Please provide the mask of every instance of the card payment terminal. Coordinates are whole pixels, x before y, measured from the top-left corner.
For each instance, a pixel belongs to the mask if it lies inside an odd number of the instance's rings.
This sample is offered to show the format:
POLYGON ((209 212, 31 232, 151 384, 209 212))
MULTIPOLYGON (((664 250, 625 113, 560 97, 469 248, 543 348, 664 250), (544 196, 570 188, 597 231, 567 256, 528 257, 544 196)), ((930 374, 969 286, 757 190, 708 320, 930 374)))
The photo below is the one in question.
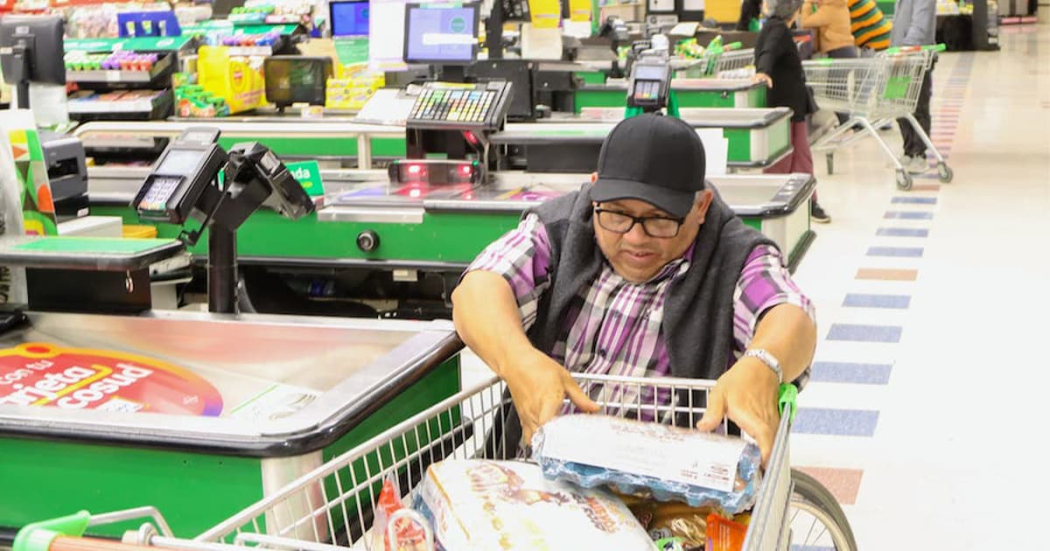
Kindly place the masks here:
POLYGON ((194 128, 186 131, 168 146, 156 163, 134 200, 133 204, 141 219, 159 222, 167 222, 181 225, 186 221, 204 189, 213 182, 217 174, 226 164, 228 157, 226 153, 217 143, 219 130, 194 128))
POLYGON ((642 58, 633 64, 630 76, 627 101, 629 106, 655 110, 667 106, 671 80, 671 69, 669 64, 665 59, 655 58, 646 59, 642 58))

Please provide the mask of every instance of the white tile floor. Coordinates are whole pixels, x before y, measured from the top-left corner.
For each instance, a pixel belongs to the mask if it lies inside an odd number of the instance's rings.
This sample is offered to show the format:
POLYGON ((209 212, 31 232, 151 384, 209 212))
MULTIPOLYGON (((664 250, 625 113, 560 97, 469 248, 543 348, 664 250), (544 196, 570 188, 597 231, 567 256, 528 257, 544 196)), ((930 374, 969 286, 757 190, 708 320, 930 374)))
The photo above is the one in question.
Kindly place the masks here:
POLYGON ((836 156, 836 175, 827 176, 818 156, 821 202, 835 220, 823 229, 797 274, 797 281, 817 302, 822 338, 833 323, 864 323, 903 327, 899 345, 821 341, 817 359, 894 364, 886 386, 814 383, 802 396, 802 406, 878 410, 879 418, 872 438, 792 435, 793 464, 863 470, 855 503, 845 507, 863 549, 1048 549, 1038 524, 1050 484, 1040 473, 1037 444, 1046 432, 1040 424, 1050 373, 1042 348, 1050 297, 1041 287, 1050 283, 1050 263, 1046 255, 1050 233, 1050 28, 1044 19, 1041 25, 1002 31, 1002 51, 943 55, 934 75, 934 129, 951 130, 955 101, 945 96, 963 94, 949 160, 956 179, 937 191, 897 192, 891 174, 871 139, 836 156), (907 311, 841 307, 846 293, 904 294, 913 297, 907 311), (858 267, 918 269, 915 282, 860 281, 854 275, 858 267), (868 246, 924 247, 922 258, 866 258, 868 246), (929 238, 875 236, 879 227, 929 228, 929 238), (887 210, 934 213, 931 221, 884 220, 887 210), (891 204, 897 196, 936 197, 936 205, 891 204), (974 57, 968 80, 954 70, 967 56, 974 57))
MULTIPOLYGON (((894 187, 893 171, 871 139, 836 154, 834 176, 826 175, 822 157, 816 156, 821 202, 834 219, 831 225, 816 227, 819 236, 795 276, 798 282, 817 304, 820 326, 819 361, 893 364, 886 385, 815 382, 801 396, 802 407, 878 411, 873 437, 793 434, 792 463, 797 466, 828 467, 854 473, 847 511, 862 549, 1048 549, 1039 521, 1050 492, 1050 480, 1043 476, 1040 443, 1048 432, 1041 421, 1050 395, 1050 349, 1045 348, 1050 308, 1050 238, 1050 32, 1045 13, 1041 24, 1002 30, 1002 51, 943 55, 934 75, 934 135, 948 134, 955 179, 938 190, 901 192, 894 187), (837 323, 901 326, 900 343, 857 343, 825 340, 830 327, 837 323), (908 295, 911 306, 902 310, 843 307, 847 293, 908 295), (857 268, 917 269, 916 281, 856 280, 857 268), (867 257, 870 246, 923 247, 922 258, 867 257), (881 227, 930 229, 928 238, 876 236, 881 227), (933 212, 931 220, 887 220, 883 215, 888 211, 933 212), (892 197, 936 197, 936 205, 894 204, 892 197), (968 72, 959 64, 974 61, 968 72)), ((467 379, 484 377, 488 372, 474 358, 468 359, 467 379)), ((892 148, 899 150, 900 138, 890 131, 892 148)))

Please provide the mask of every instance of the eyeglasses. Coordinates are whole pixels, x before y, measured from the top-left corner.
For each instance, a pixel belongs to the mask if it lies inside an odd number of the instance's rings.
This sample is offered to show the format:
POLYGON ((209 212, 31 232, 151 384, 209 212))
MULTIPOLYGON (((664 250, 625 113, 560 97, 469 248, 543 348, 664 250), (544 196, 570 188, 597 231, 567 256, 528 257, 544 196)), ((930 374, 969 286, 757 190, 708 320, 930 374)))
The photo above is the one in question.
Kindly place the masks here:
POLYGON ((655 238, 672 238, 677 236, 685 218, 671 218, 659 216, 637 217, 621 212, 613 210, 607 210, 596 206, 594 210, 599 225, 606 230, 620 234, 625 234, 631 231, 635 224, 641 224, 645 233, 649 236, 655 238))

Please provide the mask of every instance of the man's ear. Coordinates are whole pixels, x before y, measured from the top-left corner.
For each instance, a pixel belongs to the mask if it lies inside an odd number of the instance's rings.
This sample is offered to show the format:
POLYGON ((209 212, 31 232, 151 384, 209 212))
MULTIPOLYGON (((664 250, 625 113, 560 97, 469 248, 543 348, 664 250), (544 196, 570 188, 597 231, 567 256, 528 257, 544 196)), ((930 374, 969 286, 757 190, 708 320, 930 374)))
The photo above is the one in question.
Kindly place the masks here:
POLYGON ((699 193, 694 205, 694 212, 696 212, 700 223, 702 224, 705 220, 707 212, 713 200, 714 192, 708 188, 699 193))
POLYGON ((590 180, 591 184, 597 183, 596 182, 598 177, 598 173, 596 172, 592 172, 590 176, 590 180))

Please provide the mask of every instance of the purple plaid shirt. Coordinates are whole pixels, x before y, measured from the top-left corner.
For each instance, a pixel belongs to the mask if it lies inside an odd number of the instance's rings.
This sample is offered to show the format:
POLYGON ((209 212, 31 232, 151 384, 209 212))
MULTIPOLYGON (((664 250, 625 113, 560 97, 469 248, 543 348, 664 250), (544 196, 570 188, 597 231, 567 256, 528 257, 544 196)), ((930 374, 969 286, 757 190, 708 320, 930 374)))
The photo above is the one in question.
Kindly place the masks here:
MULTIPOLYGON (((578 299, 570 308, 565 320, 562 334, 550 355, 573 372, 640 377, 661 377, 670 374, 670 361, 666 344, 660 330, 671 283, 688 272, 692 251, 691 247, 682 257, 669 263, 650 281, 635 285, 623 279, 607 261, 591 285, 580 290, 578 299)), ((550 286, 549 278, 551 249, 546 230, 535 214, 528 216, 514 229, 486 248, 466 271, 484 270, 498 273, 508 281, 515 295, 526 331, 535 322, 539 298, 550 286)), ((802 308, 815 320, 812 304, 791 279, 778 250, 769 246, 759 246, 749 255, 734 292, 734 328, 733 361, 739 359, 753 338, 757 323, 764 312, 779 304, 793 304, 802 308)), ((801 386, 808 377, 808 370, 797 381, 801 386)))

